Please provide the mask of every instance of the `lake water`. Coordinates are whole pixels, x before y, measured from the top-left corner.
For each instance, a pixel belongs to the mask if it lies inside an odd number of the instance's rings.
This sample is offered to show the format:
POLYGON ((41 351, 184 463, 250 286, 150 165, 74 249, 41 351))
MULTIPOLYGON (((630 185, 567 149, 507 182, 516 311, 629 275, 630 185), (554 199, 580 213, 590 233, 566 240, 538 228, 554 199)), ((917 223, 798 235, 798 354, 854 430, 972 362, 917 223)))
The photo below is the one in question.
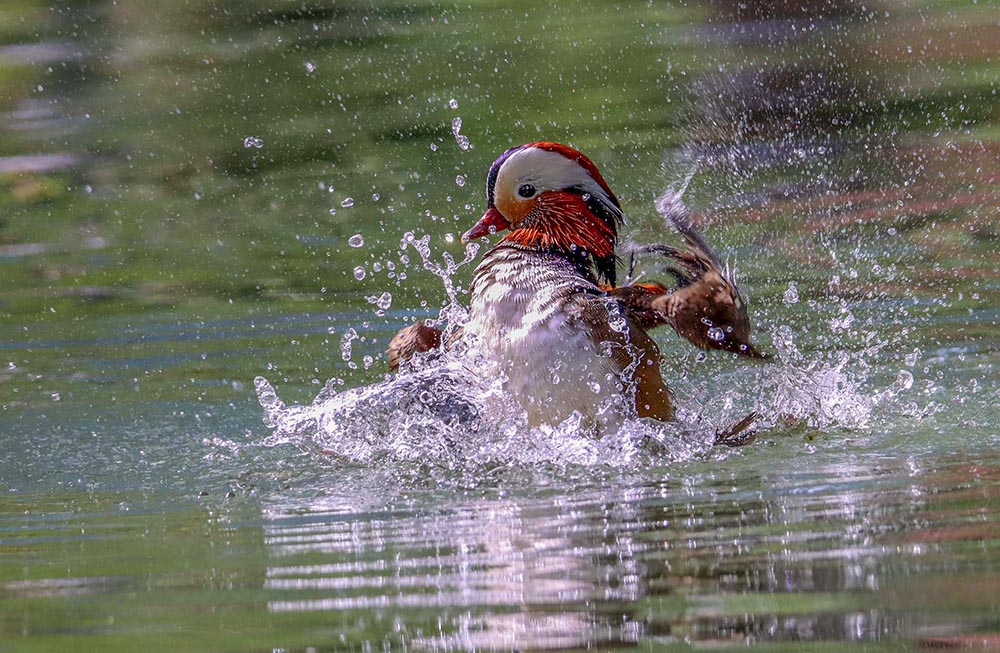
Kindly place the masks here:
POLYGON ((1000 8, 993 2, 666 3, 639 4, 188 2, 16 0, 0 13, 0 651, 405 651, 666 650, 851 651, 1000 650, 1000 8), (384 349, 396 329, 463 299, 478 253, 457 241, 483 210, 485 173, 507 147, 542 138, 572 143, 593 158, 624 203, 631 242, 678 242, 654 210, 655 197, 690 178, 684 201, 748 292, 756 342, 774 357, 764 364, 697 352, 667 332, 658 336, 681 414, 678 424, 627 423, 619 432, 594 441, 570 424, 531 430, 494 389, 447 367, 386 378, 384 349), (759 413, 756 443, 735 449, 710 446, 715 432, 753 409, 759 413))

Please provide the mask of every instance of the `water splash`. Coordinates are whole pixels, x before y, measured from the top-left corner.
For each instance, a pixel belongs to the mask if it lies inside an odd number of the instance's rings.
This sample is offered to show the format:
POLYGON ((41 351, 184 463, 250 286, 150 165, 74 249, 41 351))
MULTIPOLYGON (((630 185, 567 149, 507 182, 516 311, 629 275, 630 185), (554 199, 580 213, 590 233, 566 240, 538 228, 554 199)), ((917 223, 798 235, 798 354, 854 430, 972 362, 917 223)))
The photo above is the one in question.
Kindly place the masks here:
MULTIPOLYGON (((530 426, 522 405, 504 392, 503 379, 483 374, 486 365, 469 346, 420 355, 403 365, 400 373, 375 384, 338 393, 330 382, 309 406, 285 405, 265 378, 254 380, 266 424, 275 430, 268 443, 290 443, 351 464, 412 463, 448 468, 546 464, 624 467, 650 466, 702 456, 711 450, 717 433, 735 424, 750 412, 757 412, 756 429, 776 437, 801 424, 820 429, 869 429, 880 406, 913 386, 912 374, 900 374, 889 387, 877 391, 868 380, 869 362, 882 346, 871 346, 861 352, 801 353, 796 342, 797 335, 790 326, 778 326, 772 333, 776 355, 770 364, 745 366, 726 378, 722 389, 713 389, 713 379, 693 385, 684 379, 677 383, 678 421, 670 424, 624 417, 619 424, 596 439, 578 415, 551 426, 530 426)), ((469 243, 460 262, 445 250, 436 258, 429 236, 406 232, 400 242, 400 251, 414 250, 421 257, 422 267, 440 279, 448 302, 433 323, 444 330, 444 341, 469 318, 462 301, 465 291, 455 283, 455 273, 478 258, 479 244, 469 243)), ((834 308, 837 317, 825 323, 834 342, 856 321, 849 304, 840 300, 834 308)), ((676 212, 682 194, 694 175, 695 165, 679 189, 662 196, 665 211, 676 212)), ((349 329, 340 340, 343 359, 350 362, 355 333, 349 329)), ((389 308, 393 297, 387 293, 367 298, 381 312, 389 308)))
MULTIPOLYGON (((328 384, 310 406, 285 405, 267 380, 260 376, 254 381, 266 424, 274 430, 267 444, 291 444, 354 464, 371 464, 375 462, 416 463, 445 467, 491 467, 514 464, 544 464, 631 467, 687 459, 710 449, 716 433, 708 423, 664 424, 646 420, 626 420, 621 427, 597 439, 578 414, 557 425, 531 426, 523 407, 504 391, 502 378, 481 373, 487 367, 472 348, 457 346, 450 351, 418 355, 402 367, 400 373, 375 384, 338 393, 334 384, 328 384)), ((423 268, 440 278, 448 301, 435 322, 448 335, 467 321, 467 311, 461 301, 465 291, 454 283, 455 274, 478 257, 479 244, 469 243, 460 261, 445 250, 437 260, 430 246, 430 236, 407 232, 400 241, 400 250, 413 249, 420 256, 423 268)), ((358 334, 349 328, 341 338, 341 356, 348 361, 352 355, 351 346, 358 334)), ((388 305, 392 298, 372 297, 368 300, 377 306, 388 305)))
POLYGON ((413 232, 406 232, 400 242, 400 249, 413 248, 421 258, 423 268, 440 278, 448 302, 439 315, 438 323, 445 326, 446 335, 468 320, 467 310, 462 303, 460 296, 465 292, 456 286, 453 279, 455 274, 462 268, 472 263, 478 255, 480 248, 479 243, 468 243, 465 247, 463 259, 457 262, 449 251, 442 252, 442 264, 435 261, 432 256, 430 244, 430 236, 426 234, 417 238, 413 232))
POLYGON ((761 391, 757 396, 755 408, 769 423, 791 425, 802 423, 815 428, 864 428, 869 426, 879 398, 865 388, 868 367, 863 358, 842 351, 836 353, 832 361, 807 358, 796 347, 792 330, 786 326, 780 326, 775 333, 774 344, 777 351, 777 364, 772 366, 761 375, 761 391))
POLYGON ((804 355, 797 349, 791 329, 783 326, 775 337, 777 355, 773 364, 744 368, 727 379, 723 390, 715 392, 702 385, 679 384, 677 421, 669 424, 626 417, 619 426, 595 438, 578 414, 552 426, 531 426, 522 406, 503 391, 503 379, 482 374, 485 364, 468 351, 452 350, 446 354, 417 355, 399 374, 372 385, 337 393, 329 384, 310 406, 285 405, 265 378, 254 380, 266 424, 274 429, 269 443, 290 443, 351 464, 412 463, 447 468, 477 468, 510 465, 576 465, 633 468, 655 466, 703 456, 712 450, 716 434, 752 411, 758 414, 755 427, 764 436, 780 437, 788 428, 803 425, 823 429, 869 429, 880 405, 912 386, 912 378, 902 374, 890 388, 875 392, 867 382, 867 367, 861 357, 840 351, 831 361, 804 355))
POLYGON ((795 281, 790 281, 787 288, 783 294, 783 300, 786 305, 796 304, 799 300, 799 296, 797 287, 795 281))
POLYGON ((264 423, 275 430, 268 440, 268 445, 291 444, 352 464, 393 463, 417 463, 446 468, 549 464, 624 467, 652 465, 691 458, 710 449, 714 433, 640 420, 631 421, 599 440, 591 436, 576 415, 557 425, 531 427, 520 405, 504 393, 500 379, 483 377, 468 360, 450 359, 412 369, 381 382, 336 394, 326 389, 310 406, 285 406, 267 380, 260 376, 254 381, 264 413, 264 423))

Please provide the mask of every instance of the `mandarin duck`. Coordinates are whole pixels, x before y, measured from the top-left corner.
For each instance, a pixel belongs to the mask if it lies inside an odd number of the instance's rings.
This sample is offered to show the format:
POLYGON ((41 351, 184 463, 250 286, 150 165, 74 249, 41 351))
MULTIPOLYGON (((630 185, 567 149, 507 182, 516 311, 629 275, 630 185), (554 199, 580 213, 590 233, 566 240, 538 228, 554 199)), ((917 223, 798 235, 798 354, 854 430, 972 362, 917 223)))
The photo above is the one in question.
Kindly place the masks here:
POLYGON ((391 370, 417 353, 452 345, 459 339, 482 354, 504 381, 504 392, 515 397, 526 410, 530 424, 558 424, 576 412, 590 421, 606 410, 608 397, 616 398, 624 412, 668 422, 675 416, 671 393, 662 376, 660 350, 646 331, 665 324, 700 348, 725 350, 751 357, 764 357, 750 342, 746 304, 735 282, 724 272, 717 256, 695 229, 680 200, 661 199, 659 208, 682 234, 688 250, 656 245, 638 248, 632 255, 652 253, 665 258, 677 288, 658 282, 616 284, 618 230, 625 220, 620 203, 592 161, 574 148, 553 142, 534 142, 507 150, 492 164, 487 179, 487 211, 462 237, 463 243, 506 230, 510 231, 486 253, 472 276, 468 320, 453 338, 443 344, 439 329, 419 323, 401 330, 389 344, 391 370))

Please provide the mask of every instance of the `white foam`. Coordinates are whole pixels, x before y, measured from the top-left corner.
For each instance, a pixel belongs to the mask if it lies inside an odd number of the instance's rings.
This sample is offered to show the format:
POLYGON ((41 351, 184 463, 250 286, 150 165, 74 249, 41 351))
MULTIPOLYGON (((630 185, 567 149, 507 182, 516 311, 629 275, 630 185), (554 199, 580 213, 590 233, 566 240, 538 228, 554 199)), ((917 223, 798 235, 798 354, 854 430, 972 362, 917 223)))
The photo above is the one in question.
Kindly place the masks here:
MULTIPOLYGON (((795 345, 796 334, 787 326, 774 328, 775 358, 767 364, 750 363, 712 378, 666 379, 676 389, 677 422, 668 424, 626 416, 606 422, 615 428, 596 435, 576 413, 556 425, 530 426, 521 404, 506 393, 503 380, 485 373, 490 367, 459 348, 434 356, 419 355, 395 376, 374 384, 337 393, 330 382, 310 406, 284 405, 269 382, 260 376, 255 381, 266 424, 275 430, 263 444, 293 443, 357 465, 382 461, 415 462, 446 467, 545 464, 625 467, 652 466, 702 455, 712 450, 715 435, 755 410, 758 437, 779 436, 789 428, 803 424, 820 429, 868 429, 882 404, 908 389, 905 378, 883 389, 874 389, 868 379, 869 359, 880 354, 876 351, 802 354, 795 345)), ((423 260, 423 267, 442 279, 449 302, 435 323, 448 334, 469 319, 451 275, 475 258, 477 251, 471 245, 461 263, 444 254, 444 266, 432 261, 429 238, 407 234, 400 246, 414 248, 423 260)))

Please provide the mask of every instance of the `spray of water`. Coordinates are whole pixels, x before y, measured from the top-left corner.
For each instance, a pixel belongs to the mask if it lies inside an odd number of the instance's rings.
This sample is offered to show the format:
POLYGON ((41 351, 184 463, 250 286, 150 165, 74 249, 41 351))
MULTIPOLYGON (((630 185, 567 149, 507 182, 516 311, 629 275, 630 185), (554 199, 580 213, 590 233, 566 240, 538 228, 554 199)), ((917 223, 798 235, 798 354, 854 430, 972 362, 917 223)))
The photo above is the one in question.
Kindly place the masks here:
MULTIPOLYGON (((820 429, 858 429, 868 427, 880 403, 904 390, 905 378, 887 390, 875 391, 867 385, 868 372, 867 357, 877 354, 877 346, 858 354, 839 352, 832 358, 802 354, 795 343, 797 335, 790 326, 778 326, 772 334, 775 355, 769 364, 746 366, 728 375, 722 389, 710 383, 679 383, 678 421, 671 424, 626 418, 618 429, 595 438, 577 416, 552 426, 530 426, 519 404, 504 393, 503 379, 484 376, 476 352, 458 345, 449 351, 417 356, 397 374, 373 385, 339 392, 330 382, 309 406, 285 405, 265 378, 254 380, 266 423, 274 431, 264 444, 290 443, 352 464, 397 461, 454 467, 532 464, 628 466, 656 465, 706 454, 718 433, 753 411, 757 412, 756 428, 764 434, 803 424, 820 429)), ((430 238, 407 232, 399 243, 402 250, 412 248, 421 257, 422 267, 440 279, 448 302, 434 323, 446 333, 445 338, 467 320, 467 313, 453 279, 457 271, 477 259, 479 245, 470 244, 459 262, 446 251, 435 261, 430 238)), ((699 165, 695 161, 676 190, 667 191, 656 204, 663 214, 690 215, 676 210, 699 165)))

